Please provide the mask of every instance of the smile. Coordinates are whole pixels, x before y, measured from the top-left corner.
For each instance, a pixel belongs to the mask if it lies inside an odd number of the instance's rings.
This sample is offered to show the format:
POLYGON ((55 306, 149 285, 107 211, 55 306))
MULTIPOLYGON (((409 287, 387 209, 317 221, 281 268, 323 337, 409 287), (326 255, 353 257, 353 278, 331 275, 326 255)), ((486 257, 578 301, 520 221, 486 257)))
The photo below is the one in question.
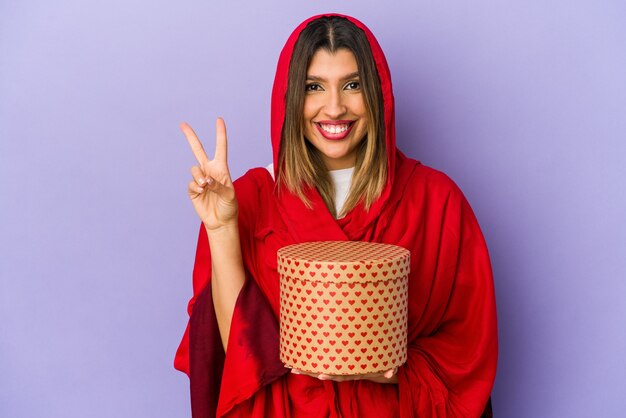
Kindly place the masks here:
POLYGON ((315 125, 324 138, 331 140, 340 140, 345 138, 349 134, 351 130, 354 125, 354 121, 339 121, 332 123, 327 123, 315 122, 315 125))

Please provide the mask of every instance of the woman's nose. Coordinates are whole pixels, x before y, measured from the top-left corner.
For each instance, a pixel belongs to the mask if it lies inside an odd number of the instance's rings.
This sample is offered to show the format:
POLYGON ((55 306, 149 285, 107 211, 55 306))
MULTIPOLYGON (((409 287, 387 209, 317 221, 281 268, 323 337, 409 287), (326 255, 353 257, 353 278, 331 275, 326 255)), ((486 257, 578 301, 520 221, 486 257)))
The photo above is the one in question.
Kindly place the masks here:
POLYGON ((341 92, 331 90, 327 96, 327 101, 325 105, 325 111, 330 119, 337 119, 342 115, 346 113, 347 109, 344 99, 341 92))

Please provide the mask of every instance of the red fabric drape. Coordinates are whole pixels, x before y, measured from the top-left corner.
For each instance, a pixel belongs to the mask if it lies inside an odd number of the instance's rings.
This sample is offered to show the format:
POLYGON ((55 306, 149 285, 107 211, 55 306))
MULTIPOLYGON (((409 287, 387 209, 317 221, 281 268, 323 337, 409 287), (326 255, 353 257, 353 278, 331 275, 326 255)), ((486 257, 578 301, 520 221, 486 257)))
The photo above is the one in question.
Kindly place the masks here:
MULTIPOLYGON (((211 255, 205 230, 201 225, 193 274, 194 294, 189 304, 190 321, 175 358, 175 367, 190 376, 193 417, 468 417, 490 416, 490 394, 495 376, 497 359, 497 329, 494 288, 488 250, 474 213, 462 192, 448 176, 405 156, 396 148, 393 97, 391 79, 384 55, 369 29, 356 19, 345 15, 327 14, 346 17, 364 31, 372 49, 383 91, 386 140, 388 152, 389 179, 383 194, 368 211, 359 205, 340 220, 334 219, 314 187, 306 191, 314 206, 310 211, 296 196, 286 192, 276 195, 272 176, 263 168, 252 169, 234 182, 239 205, 239 220, 242 250, 247 278, 236 304, 226 356, 222 348, 212 303, 210 283, 211 255), (381 384, 364 380, 337 383, 289 373, 280 362, 278 348, 279 286, 276 252, 282 246, 300 242, 321 240, 360 240, 400 245, 411 251, 411 274, 409 280, 409 351, 407 363, 398 369, 399 384, 381 384)), ((274 166, 278 171, 278 153, 284 117, 288 67, 295 42, 303 28, 319 14, 302 22, 291 35, 280 55, 272 95, 272 138, 274 166)))

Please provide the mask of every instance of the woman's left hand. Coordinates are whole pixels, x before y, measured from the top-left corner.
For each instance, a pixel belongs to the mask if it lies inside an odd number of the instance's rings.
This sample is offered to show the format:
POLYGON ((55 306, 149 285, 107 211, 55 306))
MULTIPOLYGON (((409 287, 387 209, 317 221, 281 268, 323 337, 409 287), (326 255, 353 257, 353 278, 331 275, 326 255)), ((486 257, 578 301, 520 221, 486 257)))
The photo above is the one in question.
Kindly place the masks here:
POLYGON ((330 380, 340 382, 354 380, 369 380, 380 383, 397 383, 397 367, 382 373, 375 373, 355 375, 339 375, 317 374, 293 368, 290 372, 294 374, 307 375, 320 380, 330 380))

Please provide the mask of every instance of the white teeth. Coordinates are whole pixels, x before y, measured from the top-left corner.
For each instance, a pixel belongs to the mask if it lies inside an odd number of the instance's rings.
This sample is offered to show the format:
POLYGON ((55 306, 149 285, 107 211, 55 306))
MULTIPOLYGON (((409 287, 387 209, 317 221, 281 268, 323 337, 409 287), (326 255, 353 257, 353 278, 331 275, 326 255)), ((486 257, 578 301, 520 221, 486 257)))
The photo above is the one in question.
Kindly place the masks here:
POLYGON ((339 133, 344 132, 348 129, 349 125, 348 124, 340 125, 330 125, 320 124, 320 125, 324 131, 335 134, 339 133))

